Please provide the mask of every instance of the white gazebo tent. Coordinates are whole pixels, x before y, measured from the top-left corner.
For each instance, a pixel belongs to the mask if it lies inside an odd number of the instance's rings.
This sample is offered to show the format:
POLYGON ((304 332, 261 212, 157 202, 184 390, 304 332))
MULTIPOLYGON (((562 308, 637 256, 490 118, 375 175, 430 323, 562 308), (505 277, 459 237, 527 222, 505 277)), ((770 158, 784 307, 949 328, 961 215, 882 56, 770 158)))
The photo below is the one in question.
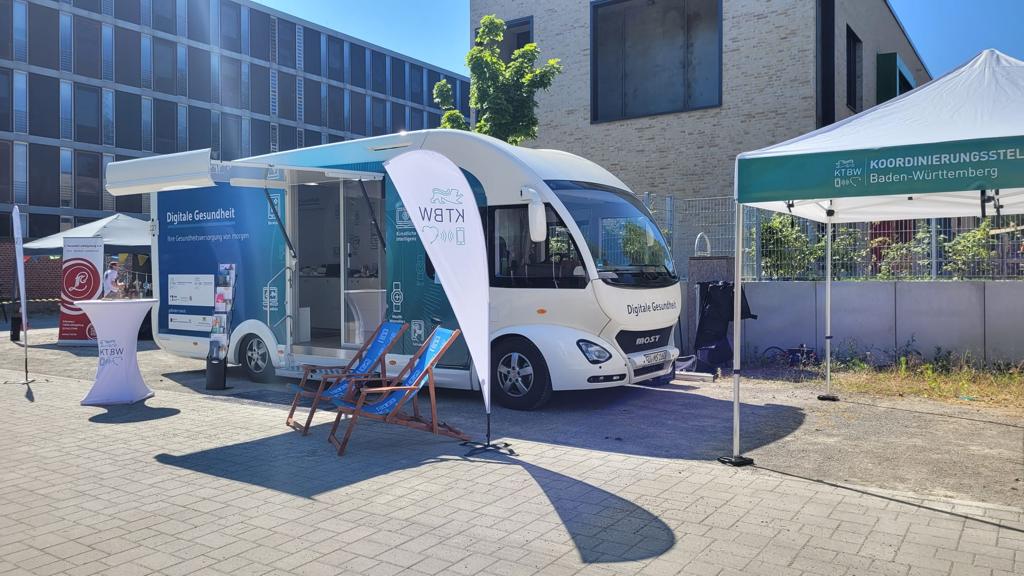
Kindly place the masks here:
POLYGON ((740 314, 744 205, 800 216, 826 225, 825 352, 827 393, 819 398, 831 400, 831 240, 833 223, 1024 213, 1024 62, 988 49, 959 68, 912 91, 842 121, 785 142, 737 156, 735 178, 736 216, 733 385, 733 454, 719 460, 737 466, 753 462, 741 454, 739 436, 739 396, 742 340, 740 314))
POLYGON ((39 255, 43 254, 58 255, 62 253, 64 238, 103 237, 105 253, 125 252, 146 254, 150 253, 152 232, 149 222, 121 214, 114 215, 24 244, 26 254, 39 255))

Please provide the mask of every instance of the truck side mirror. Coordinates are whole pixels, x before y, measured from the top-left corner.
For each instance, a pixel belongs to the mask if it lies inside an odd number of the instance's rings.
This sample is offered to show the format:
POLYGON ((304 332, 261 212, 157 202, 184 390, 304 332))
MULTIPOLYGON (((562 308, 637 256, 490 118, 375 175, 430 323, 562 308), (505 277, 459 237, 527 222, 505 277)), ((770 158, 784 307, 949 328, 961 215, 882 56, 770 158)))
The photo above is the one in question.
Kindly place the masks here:
POLYGON ((529 201, 528 212, 529 232, 531 241, 536 243, 545 241, 547 237, 547 233, 546 210, 543 202, 538 199, 529 201))

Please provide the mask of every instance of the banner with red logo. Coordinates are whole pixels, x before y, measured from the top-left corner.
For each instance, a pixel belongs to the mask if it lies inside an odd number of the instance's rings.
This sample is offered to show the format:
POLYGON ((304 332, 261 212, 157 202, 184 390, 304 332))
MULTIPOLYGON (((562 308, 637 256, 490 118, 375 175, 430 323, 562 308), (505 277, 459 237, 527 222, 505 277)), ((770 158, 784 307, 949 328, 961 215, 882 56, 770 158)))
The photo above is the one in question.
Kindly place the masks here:
POLYGON ((102 294, 102 267, 104 246, 102 237, 64 237, 60 315, 58 344, 69 345, 94 345, 96 335, 88 316, 73 303, 77 301, 99 299, 102 294))

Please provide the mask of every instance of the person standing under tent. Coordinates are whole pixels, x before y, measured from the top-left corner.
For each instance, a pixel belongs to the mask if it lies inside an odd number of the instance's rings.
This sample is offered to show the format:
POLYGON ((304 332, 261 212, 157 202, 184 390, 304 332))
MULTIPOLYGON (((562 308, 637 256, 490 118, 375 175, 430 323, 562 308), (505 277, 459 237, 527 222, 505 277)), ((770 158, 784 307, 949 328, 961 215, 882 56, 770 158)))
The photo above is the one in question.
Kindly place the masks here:
POLYGON ((122 285, 118 280, 118 261, 113 261, 109 263, 109 267, 103 276, 103 298, 114 298, 118 297, 122 285))

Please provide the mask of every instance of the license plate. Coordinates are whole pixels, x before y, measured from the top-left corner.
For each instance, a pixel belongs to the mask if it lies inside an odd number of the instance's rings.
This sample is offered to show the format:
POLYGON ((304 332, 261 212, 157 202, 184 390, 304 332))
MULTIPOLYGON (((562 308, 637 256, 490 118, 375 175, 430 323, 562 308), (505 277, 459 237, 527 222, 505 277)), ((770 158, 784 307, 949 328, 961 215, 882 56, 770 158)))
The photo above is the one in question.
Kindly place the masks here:
POLYGON ((661 363, 667 361, 669 357, 669 352, 666 350, 650 353, 644 355, 645 364, 648 365, 657 363, 661 363))

